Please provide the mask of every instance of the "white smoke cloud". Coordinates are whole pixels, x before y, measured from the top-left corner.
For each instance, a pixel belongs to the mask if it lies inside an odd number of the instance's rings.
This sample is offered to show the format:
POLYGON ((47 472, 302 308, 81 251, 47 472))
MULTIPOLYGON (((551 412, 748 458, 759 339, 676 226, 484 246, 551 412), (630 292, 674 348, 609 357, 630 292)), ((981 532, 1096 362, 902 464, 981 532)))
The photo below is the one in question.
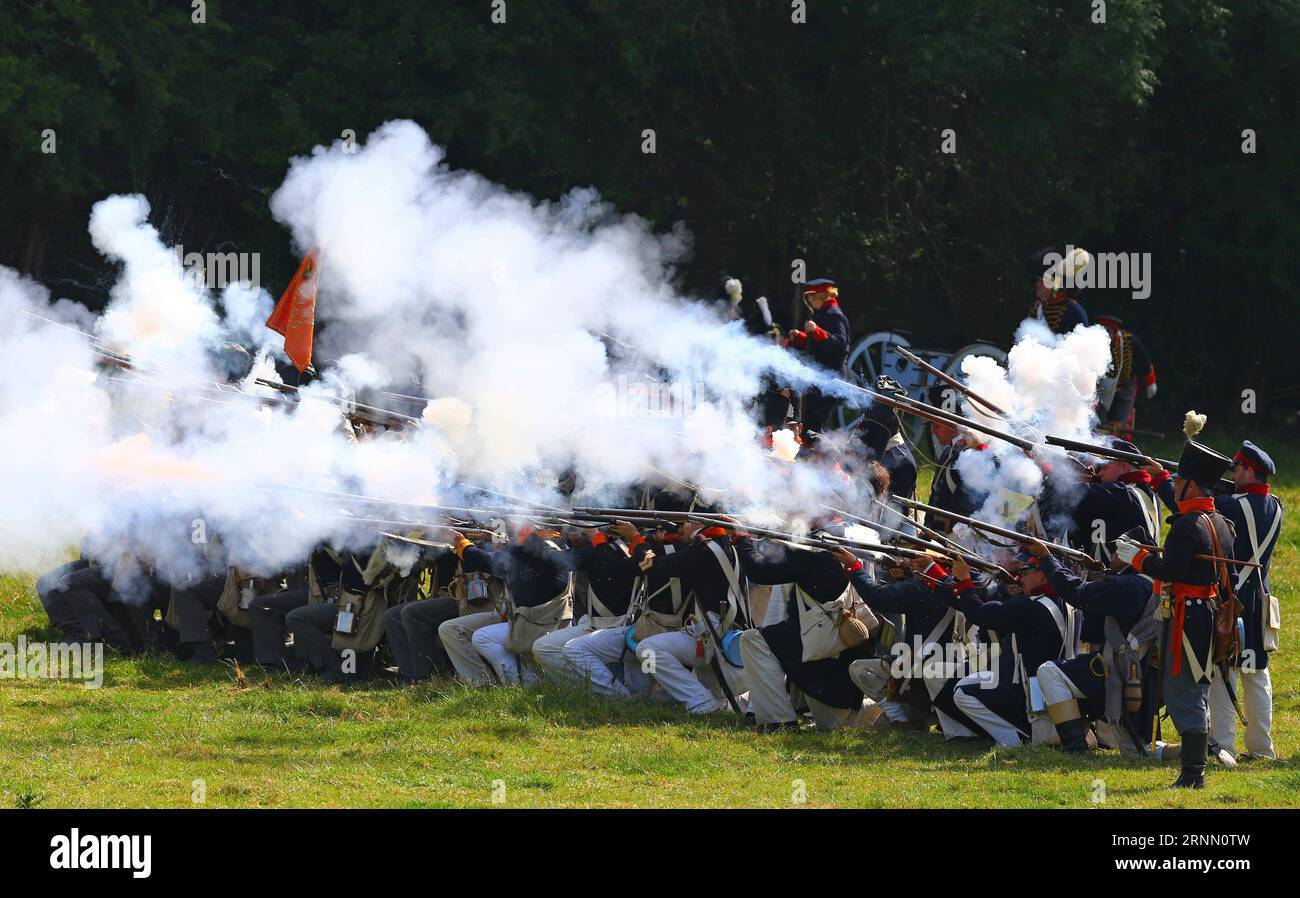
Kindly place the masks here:
MULTIPOLYGON (((1104 326, 1081 326, 1059 336, 1038 320, 1026 319, 1019 327, 1005 367, 984 355, 965 358, 961 366, 968 387, 1007 412, 1012 423, 983 412, 969 401, 963 401, 963 414, 981 423, 1040 443, 1044 434, 1086 442, 1101 443, 1106 440, 1095 432, 1096 419, 1093 409, 1099 381, 1111 363, 1110 338, 1104 326)), ((1050 473, 1046 476, 1040 463, 1010 443, 994 438, 976 437, 989 445, 985 452, 961 452, 956 465, 965 485, 984 500, 976 518, 1011 525, 1020 522, 1029 504, 1024 500, 1043 498, 1046 477, 1051 477, 1063 507, 1072 506, 1071 495, 1078 490, 1077 466, 1060 452, 1050 452, 1040 457, 1050 473)), ((1053 533, 1059 533, 1061 521, 1044 521, 1053 533)))
POLYGON ((665 476, 724 491, 733 507, 782 511, 844 501, 852 490, 828 464, 775 462, 752 422, 749 404, 767 371, 796 389, 816 381, 829 391, 839 389, 826 375, 682 296, 671 286, 690 241, 680 230, 657 234, 640 218, 618 214, 587 188, 544 203, 445 165, 443 151, 411 122, 391 122, 353 153, 340 143, 295 160, 270 205, 300 252, 316 245, 321 257, 315 357, 325 376, 303 388, 296 406, 255 379, 273 380, 279 341, 261 326, 273 300, 263 291, 231 286, 219 297, 187 277, 148 219, 149 204, 140 196, 113 196, 96 204, 90 218, 91 242, 122 271, 101 317, 49 296, 41 287, 0 268, 0 343, 8 363, 0 377, 0 425, 9 436, 0 511, 0 568, 40 570, 83 536, 101 558, 125 548, 174 581, 192 578, 213 562, 199 534, 218 534, 235 561, 259 574, 300 563, 320 541, 361 549, 374 540, 374 528, 349 524, 347 514, 379 514, 339 499, 304 500, 302 490, 335 491, 413 502, 483 503, 457 484, 472 483, 542 501, 554 501, 556 474, 576 469, 586 498, 611 499, 636 481, 665 476), (414 373, 430 398, 421 426, 356 442, 343 429, 338 400, 373 402, 378 390, 408 391, 414 373), (693 386, 690 415, 664 417, 601 413, 600 385, 644 381, 650 375, 664 384, 693 386), (90 338, 24 314, 24 310, 71 324, 139 363, 133 372, 97 367, 90 338), (242 342, 254 355, 242 392, 223 386, 229 372, 217 359, 224 341, 242 342), (619 359, 609 356, 606 339, 621 343, 619 359))

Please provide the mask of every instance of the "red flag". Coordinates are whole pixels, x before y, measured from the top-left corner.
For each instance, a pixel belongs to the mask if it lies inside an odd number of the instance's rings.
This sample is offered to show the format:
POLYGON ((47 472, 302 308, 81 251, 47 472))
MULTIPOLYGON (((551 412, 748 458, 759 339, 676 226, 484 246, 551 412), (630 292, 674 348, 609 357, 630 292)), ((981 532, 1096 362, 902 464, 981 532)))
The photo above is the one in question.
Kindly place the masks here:
POLYGON ((314 327, 314 319, 319 271, 318 249, 313 247, 304 258, 266 323, 268 328, 285 337, 285 351, 299 372, 304 371, 311 362, 314 327))

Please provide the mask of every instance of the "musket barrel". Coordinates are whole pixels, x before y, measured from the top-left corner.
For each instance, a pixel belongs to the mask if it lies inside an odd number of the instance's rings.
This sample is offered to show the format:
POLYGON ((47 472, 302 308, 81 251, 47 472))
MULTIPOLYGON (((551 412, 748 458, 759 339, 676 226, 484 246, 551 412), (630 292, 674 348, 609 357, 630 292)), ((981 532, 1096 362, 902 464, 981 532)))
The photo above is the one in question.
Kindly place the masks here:
POLYGON ((1044 541, 1016 531, 933 506, 896 496, 894 500, 907 507, 936 514, 957 522, 966 524, 971 527, 1023 543, 1028 543, 1032 541, 1041 542, 1051 551, 1090 566, 1096 566, 1096 560, 1082 551, 1058 544, 1044 541))

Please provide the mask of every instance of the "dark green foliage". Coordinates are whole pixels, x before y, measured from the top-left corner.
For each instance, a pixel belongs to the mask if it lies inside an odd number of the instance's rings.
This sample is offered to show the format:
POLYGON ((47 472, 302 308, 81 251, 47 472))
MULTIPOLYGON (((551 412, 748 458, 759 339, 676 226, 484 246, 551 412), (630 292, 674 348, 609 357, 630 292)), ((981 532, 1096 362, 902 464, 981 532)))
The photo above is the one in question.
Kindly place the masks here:
POLYGON ((1084 297, 1092 311, 1115 310, 1151 344, 1170 405, 1230 408, 1245 386, 1258 391, 1262 412, 1300 406, 1300 378, 1289 363, 1298 303, 1289 295, 1297 242, 1297 101, 1300 1, 1108 0, 1105 24, 1096 24, 1091 0, 809 0, 806 24, 795 24, 784 0, 664 0, 508 1, 506 24, 493 25, 490 2, 211 0, 199 25, 184 2, 13 2, 0 10, 0 261, 42 278, 58 293, 98 304, 112 275, 91 250, 84 228, 91 203, 110 192, 143 191, 166 238, 197 251, 260 251, 267 285, 284 284, 297 260, 265 202, 293 157, 352 129, 360 139, 385 119, 412 118, 449 150, 449 162, 545 198, 591 184, 620 209, 645 215, 663 229, 682 220, 695 236, 695 252, 682 283, 704 293, 723 272, 736 273, 787 309, 792 259, 806 259, 809 276, 835 276, 859 334, 897 323, 913 329, 919 342, 952 348, 980 335, 1005 345, 1030 298, 1022 257, 1045 243, 1154 254, 1153 295, 1142 302, 1122 293, 1084 297), (1220 363, 1196 367, 1176 356, 1198 333, 1220 342, 1220 363), (57 132, 58 153, 39 152, 45 128, 57 132), (641 153, 642 130, 656 130, 657 154, 641 153), (1240 151, 1246 127, 1257 133, 1258 153, 1240 151), (955 131, 957 153, 940 153, 943 130, 955 131))

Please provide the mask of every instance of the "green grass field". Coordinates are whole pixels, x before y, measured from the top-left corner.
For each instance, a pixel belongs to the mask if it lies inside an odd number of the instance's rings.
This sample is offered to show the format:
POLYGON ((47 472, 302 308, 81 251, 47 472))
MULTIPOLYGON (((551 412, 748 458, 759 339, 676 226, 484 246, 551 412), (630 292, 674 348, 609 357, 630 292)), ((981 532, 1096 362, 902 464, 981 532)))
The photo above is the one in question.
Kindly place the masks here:
MULTIPOLYGON (((17 807, 543 806, 700 807, 1300 807, 1300 765, 1254 763, 1231 770, 1211 766, 1205 791, 1168 790, 1176 772, 1107 752, 1079 760, 1039 746, 999 751, 971 744, 948 745, 937 735, 864 732, 758 735, 722 719, 700 720, 659 704, 613 704, 564 688, 469 690, 447 682, 407 689, 376 682, 342 690, 309 681, 279 681, 264 689, 256 667, 242 689, 231 667, 194 671, 163 657, 109 661, 101 690, 56 681, 0 680, 1 804, 17 807)), ((1294 648, 1300 535, 1300 452, 1282 450, 1280 440, 1261 439, 1284 470, 1276 486, 1291 511, 1274 561, 1273 586, 1284 605, 1283 652, 1274 655, 1275 737, 1281 757, 1291 759, 1300 740, 1300 677, 1294 648)), ((28 577, 0 578, 0 640, 52 639, 28 577)))

